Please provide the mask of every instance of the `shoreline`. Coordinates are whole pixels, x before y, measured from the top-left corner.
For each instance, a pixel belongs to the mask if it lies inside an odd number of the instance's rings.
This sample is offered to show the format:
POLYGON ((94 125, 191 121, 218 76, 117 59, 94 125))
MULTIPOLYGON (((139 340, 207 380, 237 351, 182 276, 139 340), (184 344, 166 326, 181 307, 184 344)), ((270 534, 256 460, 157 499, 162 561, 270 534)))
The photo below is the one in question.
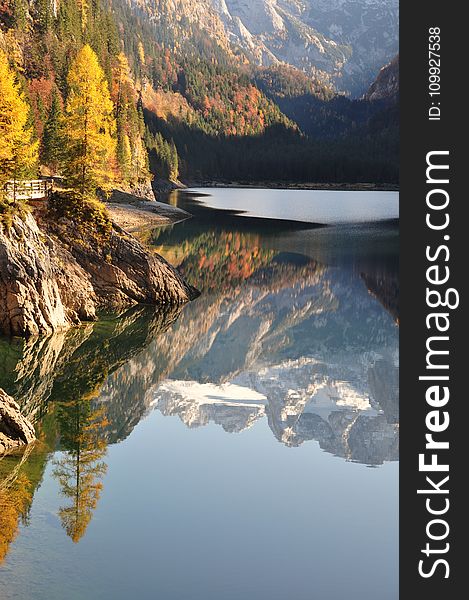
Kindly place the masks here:
POLYGON ((183 210, 155 200, 145 200, 136 197, 132 200, 105 202, 106 207, 110 214, 112 221, 124 230, 131 234, 146 229, 171 225, 185 220, 191 218, 191 214, 183 210))
POLYGON ((209 188, 240 189, 262 189, 285 190, 325 191, 389 191, 398 192, 400 188, 398 184, 353 183, 299 183, 277 182, 230 182, 210 181, 196 182, 190 181, 185 184, 189 189, 200 188, 205 189, 209 188))

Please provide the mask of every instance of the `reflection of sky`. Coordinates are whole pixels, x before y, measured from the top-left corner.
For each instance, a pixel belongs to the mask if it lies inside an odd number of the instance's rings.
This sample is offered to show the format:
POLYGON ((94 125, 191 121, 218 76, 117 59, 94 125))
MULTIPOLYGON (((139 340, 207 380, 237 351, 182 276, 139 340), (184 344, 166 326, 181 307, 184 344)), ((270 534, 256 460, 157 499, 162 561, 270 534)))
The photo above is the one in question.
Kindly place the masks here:
MULTIPOLYGON (((378 600, 397 599, 398 466, 394 461, 372 469, 351 460, 370 461, 370 455, 384 447, 376 462, 388 461, 388 430, 394 431, 395 398, 388 398, 397 349, 397 330, 393 318, 364 284, 363 272, 385 281, 387 263, 394 274, 397 233, 353 226, 261 236, 261 247, 345 265, 316 272, 313 263, 302 272, 303 260, 268 290, 268 277, 254 284, 249 280, 205 295, 185 308, 177 323, 109 376, 99 400, 110 408, 113 430, 130 437, 108 448, 104 489, 84 538, 76 545, 65 534, 57 514, 63 503, 50 460, 41 485, 36 491, 28 526, 23 526, 0 572, 0 599, 29 598, 34 587, 34 600, 126 600, 130 598, 173 600, 378 600), (384 355, 388 362, 375 373, 377 393, 381 382, 389 421, 369 404, 369 366, 384 355), (206 407, 207 426, 190 429, 180 420, 173 392, 181 396, 191 424, 197 424, 197 409, 206 407), (279 443, 292 428, 304 407, 305 418, 297 428, 298 448, 279 443), (158 411, 136 424, 159 394, 158 411), (343 449, 342 440, 356 430, 348 455, 343 449), (165 407, 176 410, 173 417, 161 414, 165 407), (330 430, 314 416, 327 420, 332 416, 330 430), (301 395, 315 402, 295 403, 301 395)), ((215 202, 226 209, 232 197, 255 206, 262 215, 271 210, 279 217, 320 220, 310 213, 312 192, 295 192, 296 203, 289 202, 286 192, 217 190, 215 202)), ((370 193, 359 193, 349 206, 341 203, 341 215, 391 216, 398 194, 369 203, 370 193)), ((174 232, 186 231, 188 241, 207 231, 224 246, 226 241, 215 227, 212 231, 204 215, 174 228, 174 232)), ((332 219, 338 198, 336 192, 313 192, 322 196, 332 219)), ((251 251, 249 235, 239 249, 251 251)), ((221 254, 215 243, 211 254, 221 254)))
POLYGON ((198 189, 195 192, 215 194, 198 198, 205 205, 215 208, 245 211, 249 216, 294 220, 325 224, 344 223, 356 223, 399 218, 399 192, 351 191, 323 190, 295 190, 295 202, 288 202, 284 190, 255 190, 248 193, 241 189, 218 189, 214 190, 198 189), (255 194, 255 202, 252 201, 255 194))
POLYGON ((67 600, 125 600, 134 597, 174 600, 283 600, 290 597, 299 600, 395 600, 397 596, 397 464, 387 464, 377 470, 345 461, 305 446, 293 449, 286 448, 273 439, 265 421, 239 435, 228 435, 214 426, 189 431, 177 418, 165 418, 154 411, 124 443, 110 447, 107 460, 109 467, 102 496, 84 539, 76 546, 66 537, 55 515, 60 503, 49 466, 43 486, 37 491, 29 526, 23 529, 11 550, 8 569, 0 571, 0 597, 4 600, 27 597, 34 584, 34 600, 63 600, 65 589, 67 600))

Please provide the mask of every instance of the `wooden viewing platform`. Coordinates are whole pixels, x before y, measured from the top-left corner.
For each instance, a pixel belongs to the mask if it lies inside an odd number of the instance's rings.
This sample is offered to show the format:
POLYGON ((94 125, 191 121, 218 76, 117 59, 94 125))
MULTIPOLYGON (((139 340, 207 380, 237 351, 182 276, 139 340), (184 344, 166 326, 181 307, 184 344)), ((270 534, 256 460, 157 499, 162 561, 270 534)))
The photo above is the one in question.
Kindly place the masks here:
POLYGON ((50 194, 53 189, 53 180, 44 178, 45 179, 9 181, 5 186, 5 189, 7 196, 11 201, 22 200, 41 200, 49 198, 50 194))

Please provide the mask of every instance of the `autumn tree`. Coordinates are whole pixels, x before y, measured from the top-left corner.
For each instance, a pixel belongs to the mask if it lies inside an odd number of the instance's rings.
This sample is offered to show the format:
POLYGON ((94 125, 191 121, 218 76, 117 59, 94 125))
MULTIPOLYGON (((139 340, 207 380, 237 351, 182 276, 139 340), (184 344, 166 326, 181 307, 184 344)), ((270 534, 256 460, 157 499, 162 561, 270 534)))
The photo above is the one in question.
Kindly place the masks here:
MULTIPOLYGON (((36 451, 41 442, 38 442, 14 453, 0 456, 0 566, 7 554, 11 544, 16 537, 20 523, 25 521, 31 506, 35 489, 38 482, 34 474, 37 466, 45 463, 38 461, 39 456, 36 452, 34 459, 30 461, 32 453, 36 451)), ((42 469, 39 476, 42 477, 42 469)))
POLYGON ((63 137, 61 125, 62 123, 62 108, 59 93, 54 89, 52 96, 51 104, 44 127, 42 140, 41 155, 41 162, 50 169, 51 173, 54 175, 58 172, 59 166, 63 155, 62 151, 63 137))
POLYGON ((10 545, 15 538, 17 534, 20 519, 27 509, 31 502, 32 494, 30 481, 24 474, 20 474, 12 481, 0 482, 0 566, 3 561, 8 551, 10 545))
POLYGON ((102 460, 106 452, 106 443, 102 433, 107 424, 102 409, 93 410, 92 403, 92 397, 82 397, 59 405, 58 416, 63 444, 66 450, 65 454, 55 462, 54 475, 60 484, 62 495, 69 501, 68 505, 61 508, 59 514, 63 527, 70 538, 76 543, 83 537, 90 522, 99 499, 102 488, 102 478, 106 472, 108 466, 102 460))
POLYGON ((67 80, 69 92, 65 107, 64 128, 64 169, 69 185, 83 196, 95 194, 97 189, 109 190, 112 185, 115 169, 115 148, 116 150, 114 107, 111 99, 107 82, 96 55, 89 45, 85 45, 80 51, 71 66, 67 80))
POLYGON ((0 194, 8 180, 15 181, 31 174, 37 164, 38 152, 38 144, 33 137, 33 128, 29 123, 29 107, 17 82, 13 70, 9 67, 7 55, 0 48, 0 182, 0 194))

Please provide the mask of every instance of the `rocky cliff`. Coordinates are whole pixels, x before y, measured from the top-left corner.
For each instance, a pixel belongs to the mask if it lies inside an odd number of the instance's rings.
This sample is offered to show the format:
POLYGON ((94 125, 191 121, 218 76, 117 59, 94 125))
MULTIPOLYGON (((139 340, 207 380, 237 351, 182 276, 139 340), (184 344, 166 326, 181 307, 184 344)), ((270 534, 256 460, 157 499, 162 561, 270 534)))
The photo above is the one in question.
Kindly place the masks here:
POLYGON ((103 245, 89 240, 86 234, 75 229, 73 223, 43 217, 39 224, 31 213, 22 218, 15 216, 10 228, 0 224, 0 332, 9 335, 28 336, 53 332, 83 321, 95 320, 97 311, 101 309, 115 309, 140 304, 181 304, 196 297, 197 291, 187 284, 173 267, 161 257, 146 250, 136 239, 114 225, 103 245))

